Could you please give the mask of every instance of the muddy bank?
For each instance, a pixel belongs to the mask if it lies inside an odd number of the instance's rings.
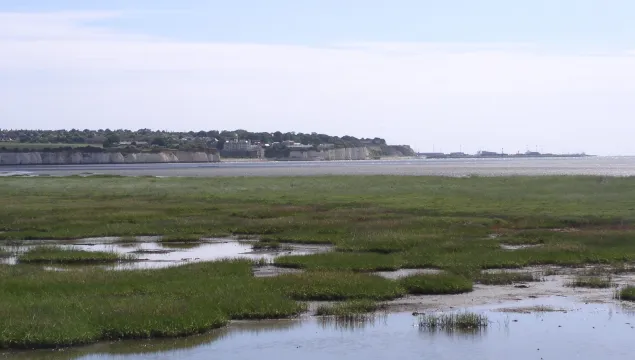
[[[386,311],[393,312],[400,312],[405,311],[418,312],[446,310],[476,306],[501,304],[530,299],[550,297],[566,297],[582,303],[622,303],[635,309],[635,304],[614,299],[616,289],[631,284],[635,283],[635,274],[612,275],[613,286],[605,289],[593,289],[567,286],[574,278],[576,273],[583,272],[587,269],[567,269],[572,274],[545,276],[544,281],[524,283],[509,285],[474,285],[474,291],[469,293],[454,295],[436,295],[410,296],[386,302]],[[317,309],[317,305],[310,308]],[[543,270],[545,268],[533,268]]]

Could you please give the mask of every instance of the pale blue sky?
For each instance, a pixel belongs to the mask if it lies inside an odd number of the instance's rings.
[[[312,131],[363,137],[381,136],[393,143],[408,143],[418,150],[469,151],[503,148],[511,152],[537,147],[546,151],[635,155],[635,26],[635,1],[631,0],[253,0],[108,0],[0,0],[0,128],[153,128],[170,130],[245,129],[256,131]]]
[[[635,27],[632,20],[635,15],[635,1],[629,0],[366,0],[139,0],[2,0],[0,4],[0,11],[52,11],[105,10],[122,11],[128,15],[110,23],[118,28],[187,40],[310,44],[319,43],[372,41],[445,42],[524,42],[554,45],[598,48],[631,46],[635,41]]]

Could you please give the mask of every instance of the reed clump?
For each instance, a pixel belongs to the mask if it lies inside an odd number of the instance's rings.
[[[65,248],[54,246],[39,246],[31,249],[22,254],[17,257],[18,262],[31,264],[40,263],[63,264],[98,264],[113,263],[123,261],[132,261],[136,259],[134,256],[115,253],[116,252],[92,251],[88,251],[71,248]]]
[[[464,312],[462,313],[438,314],[428,314],[420,315],[419,318],[418,324],[421,329],[429,330],[456,331],[470,331],[483,329],[488,326],[488,318],[484,315],[468,312]]]

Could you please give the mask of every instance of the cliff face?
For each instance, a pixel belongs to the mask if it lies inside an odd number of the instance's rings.
[[[365,147],[360,147],[358,148],[346,148],[323,150],[318,151],[312,150],[294,150],[290,152],[289,159],[296,160],[366,160],[370,158],[370,151]]]
[[[382,145],[380,146],[375,146],[348,148],[344,148],[324,150],[317,151],[313,150],[292,150],[287,159],[294,160],[365,160],[384,157],[407,157],[416,156],[414,150],[409,145]]]
[[[379,147],[379,149],[384,157],[405,157],[416,156],[416,152],[408,145],[383,145]]]
[[[129,153],[125,154],[120,152],[91,152],[69,151],[63,151],[61,152],[0,152],[0,165],[56,165],[79,164],[114,164],[137,163],[161,163],[184,162],[220,162],[220,155],[202,152],[172,151],[165,151],[157,153]]]

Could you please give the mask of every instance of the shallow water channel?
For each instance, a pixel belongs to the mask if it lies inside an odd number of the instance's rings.
[[[305,317],[294,320],[252,322],[235,322],[227,328],[213,331],[205,335],[176,339],[106,343],[58,351],[44,351],[5,353],[8,357],[27,359],[204,359],[305,359],[415,359],[515,359],[519,360],[550,359],[632,359],[635,348],[633,341],[635,334],[635,314],[619,304],[586,304],[562,297],[547,297],[471,308],[467,310],[487,315],[490,325],[482,331],[468,333],[421,330],[418,326],[418,317],[408,313],[381,314],[366,322],[339,322],[329,318]],[[535,311],[537,307],[550,308],[551,312]]]
[[[90,251],[105,251],[131,255],[137,260],[108,265],[99,265],[99,267],[116,270],[127,270],[157,268],[180,265],[192,262],[213,261],[235,258],[257,260],[263,259],[269,262],[281,255],[307,255],[331,250],[329,246],[289,244],[284,246],[280,249],[264,250],[253,250],[253,242],[228,239],[208,239],[201,242],[159,242],[157,238],[128,242],[122,242],[117,238],[95,238],[69,241],[37,240],[24,241],[16,245],[8,245],[0,242],[0,251],[7,251],[12,255],[1,259],[0,263],[16,264],[18,255],[36,246],[49,245],[63,248]],[[67,266],[51,265],[50,270],[62,270],[72,268]],[[87,265],[74,265],[75,268]]]

